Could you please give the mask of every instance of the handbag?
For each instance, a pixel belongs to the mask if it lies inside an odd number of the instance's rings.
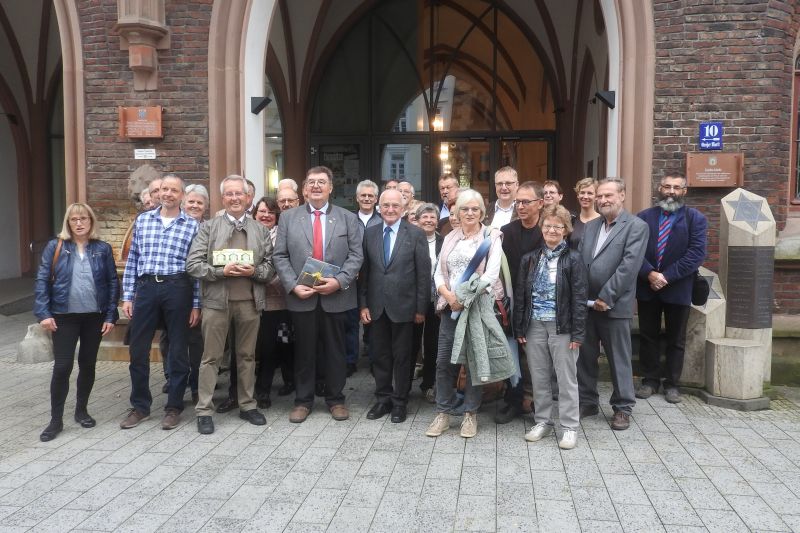
[[[691,298],[691,303],[696,306],[704,306],[707,302],[710,292],[710,287],[708,282],[704,277],[699,274],[699,271],[695,271],[693,280]]]
[[[506,295],[501,299],[495,299],[494,304],[494,310],[496,319],[501,326],[506,336],[511,336],[512,332],[511,330],[510,309],[510,298]]]

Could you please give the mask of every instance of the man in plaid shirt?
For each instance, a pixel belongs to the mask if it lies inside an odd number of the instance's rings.
[[[187,340],[188,328],[198,324],[200,317],[199,283],[187,275],[185,264],[191,243],[198,229],[198,223],[180,209],[185,187],[183,179],[169,174],[162,181],[160,192],[161,207],[140,214],[135,221],[132,242],[123,277],[123,312],[130,320],[130,338],[131,410],[119,426],[123,429],[133,428],[149,417],[152,398],[149,387],[149,358],[152,340],[159,323],[162,319],[170,342],[168,357],[170,371],[169,388],[162,428],[166,430],[175,428],[179,424],[189,372]]]

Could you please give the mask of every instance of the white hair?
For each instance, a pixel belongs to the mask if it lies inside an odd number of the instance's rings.
[[[224,178],[220,184],[220,194],[224,194],[224,187],[227,182],[237,181],[241,183],[243,187],[245,194],[250,194],[250,189],[249,185],[246,180],[243,176],[239,175],[232,174]]]
[[[358,183],[356,190],[356,195],[360,194],[363,189],[368,187],[373,189],[376,197],[380,191],[379,187],[373,180],[365,179]]]
[[[459,192],[454,208],[454,212],[458,213],[463,205],[471,201],[475,201],[477,202],[481,212],[480,220],[482,221],[486,214],[485,204],[482,195],[474,189],[467,188]]]
[[[295,192],[297,192],[298,188],[297,182],[293,179],[289,178],[286,178],[279,180],[277,185],[276,190],[280,190],[282,188],[291,188]]]
[[[184,201],[187,196],[192,193],[200,195],[204,197],[207,203],[209,200],[209,195],[208,191],[204,185],[198,184],[191,184],[186,187]]]

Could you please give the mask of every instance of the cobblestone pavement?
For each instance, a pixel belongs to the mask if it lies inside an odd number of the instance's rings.
[[[495,404],[486,404],[479,415],[479,434],[469,441],[458,437],[458,424],[436,440],[423,435],[433,410],[415,390],[408,421],[400,424],[365,419],[374,382],[364,369],[348,380],[346,390],[352,418],[335,423],[320,402],[305,424],[289,424],[290,399],[273,397],[274,405],[266,411],[268,426],[255,427],[239,419],[236,412],[215,416],[216,432],[208,437],[197,434],[192,406],[186,408],[180,428],[163,432],[157,416],[132,430],[120,431],[118,424],[128,406],[129,380],[126,363],[99,362],[89,411],[98,419],[98,427],[84,430],[71,420],[74,388],[68,401],[64,432],[51,442],[41,443],[37,437],[48,421],[50,364],[20,365],[6,352],[0,355],[0,396],[5,407],[0,414],[0,531],[260,531],[565,531],[800,531],[800,406],[790,399],[773,400],[773,411],[744,413],[709,407],[690,397],[677,407],[666,403],[661,396],[637,403],[630,430],[616,433],[609,429],[610,408],[604,406],[604,415],[583,420],[576,450],[560,451],[553,436],[531,445],[522,439],[531,419],[496,427],[492,420]],[[160,391],[162,381],[153,379],[154,415],[159,415],[166,397]],[[601,397],[606,403],[611,389],[605,384]],[[152,365],[153,376],[160,377],[160,365]]]

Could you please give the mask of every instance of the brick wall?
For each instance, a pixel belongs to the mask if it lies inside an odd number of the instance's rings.
[[[731,152],[743,152],[745,160],[745,188],[768,199],[780,229],[784,226],[787,215],[790,162],[790,137],[793,49],[800,25],[800,3],[790,0],[653,0],[656,38],[656,55],[653,164],[654,190],[661,172],[669,168],[685,168],[686,152],[697,151],[698,128],[701,121],[722,121],[724,125],[724,150]],[[732,190],[731,189],[691,189],[688,203],[704,212],[709,219],[709,257],[705,265],[714,270],[718,269],[720,199]],[[800,278],[795,271],[777,271],[775,284],[776,312],[800,313],[800,300],[797,296]]]
[[[128,52],[120,50],[119,38],[112,29],[117,20],[117,0],[79,0],[78,11],[80,15],[84,57],[88,202],[97,210],[101,223],[101,236],[117,248],[135,214],[135,207],[128,197],[127,187],[130,174],[143,163],[149,163],[162,172],[173,172],[190,181],[208,185],[208,37],[213,0],[171,0],[166,3],[166,21],[171,33],[171,46],[169,50],[158,51],[159,85],[156,91],[133,91],[133,73],[128,66]],[[118,137],[117,108],[121,106],[163,106],[163,140],[129,141]],[[133,148],[157,148],[156,161],[136,161],[133,157]]]

